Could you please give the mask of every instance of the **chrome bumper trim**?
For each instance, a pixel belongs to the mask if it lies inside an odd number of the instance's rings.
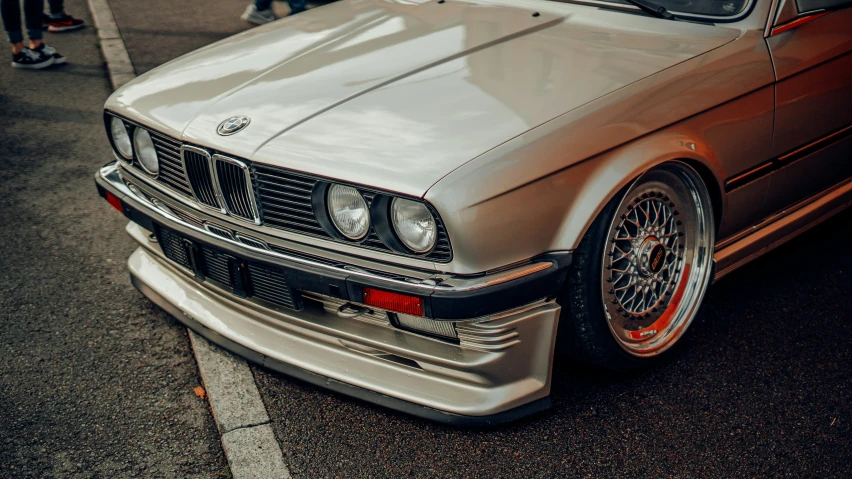
[[[292,262],[336,273],[348,274],[367,280],[376,281],[388,288],[399,287],[416,290],[423,294],[429,294],[436,291],[444,293],[467,292],[495,286],[526,277],[557,266],[553,261],[542,260],[495,273],[472,278],[461,276],[450,276],[438,284],[427,284],[412,276],[411,281],[404,281],[383,276],[354,267],[341,267],[315,262],[309,259],[254,247],[245,243],[215,235],[206,230],[185,222],[165,205],[156,205],[144,197],[131,191],[121,179],[118,167],[114,162],[99,169],[98,175],[113,188],[125,196],[124,200],[133,202],[135,207],[153,215],[163,217],[193,231],[203,238],[207,238],[213,241],[223,241],[271,258]]]

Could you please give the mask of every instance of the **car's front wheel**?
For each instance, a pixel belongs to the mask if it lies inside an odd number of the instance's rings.
[[[694,318],[711,279],[715,232],[712,206],[707,189],[698,173],[685,163],[671,161],[644,173],[606,206],[590,228],[575,251],[565,292],[561,300],[563,311],[560,321],[560,345],[562,350],[575,359],[608,369],[621,370],[634,369],[646,365],[672,346],[681,338]]]

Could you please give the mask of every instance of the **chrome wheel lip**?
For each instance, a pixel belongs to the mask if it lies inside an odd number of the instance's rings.
[[[693,168],[682,162],[670,162],[650,170],[635,180],[617,208],[608,229],[601,270],[601,281],[603,308],[609,329],[619,346],[629,354],[638,357],[649,357],[659,355],[675,344],[694,319],[710,280],[715,227],[709,195],[699,175]],[[623,308],[613,293],[611,281],[616,277],[608,267],[612,265],[611,244],[631,205],[645,193],[651,193],[655,188],[671,198],[682,222],[683,257],[679,264],[679,269],[671,280],[672,288],[665,302],[661,300],[652,314],[649,310],[647,316],[635,316]],[[640,276],[638,269],[635,275]]]

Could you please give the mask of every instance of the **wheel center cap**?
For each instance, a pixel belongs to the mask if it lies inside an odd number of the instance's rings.
[[[666,253],[666,248],[657,238],[651,237],[644,241],[639,250],[639,270],[642,275],[649,276],[659,273],[664,266]]]

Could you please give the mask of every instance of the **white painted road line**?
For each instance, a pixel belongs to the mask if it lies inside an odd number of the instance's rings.
[[[289,471],[284,463],[282,451],[275,437],[265,408],[248,364],[243,360],[223,350],[187,329],[192,347],[232,475],[236,479],[290,478]],[[107,0],[87,0],[95,24],[101,48],[109,73],[113,88],[117,89],[137,76]]]

